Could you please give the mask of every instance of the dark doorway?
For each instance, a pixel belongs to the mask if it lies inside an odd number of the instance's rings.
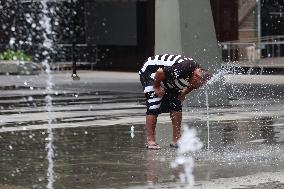
[[[147,57],[154,54],[154,9],[155,1],[150,0],[136,1],[92,1],[85,1],[85,17],[86,43],[89,45],[96,45],[98,52],[98,59],[95,69],[117,70],[132,71],[136,71]]]
[[[217,37],[217,40],[220,42],[238,40],[238,0],[210,0],[211,4],[214,21],[215,28]]]

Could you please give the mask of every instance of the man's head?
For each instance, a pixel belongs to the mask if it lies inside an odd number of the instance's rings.
[[[192,87],[196,89],[199,88],[204,85],[211,79],[212,75],[209,71],[198,67],[198,68],[195,69],[192,74],[190,79],[189,80],[190,83]]]

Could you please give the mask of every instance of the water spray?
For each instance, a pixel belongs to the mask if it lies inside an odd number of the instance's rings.
[[[187,125],[184,126],[184,131],[181,137],[178,141],[177,143],[179,147],[177,151],[177,156],[176,158],[171,164],[172,167],[175,168],[179,166],[183,166],[184,168],[184,172],[179,174],[180,180],[181,182],[187,184],[187,189],[192,189],[194,185],[194,178],[193,173],[194,161],[192,157],[191,158],[190,153],[195,152],[201,149],[203,145],[198,137],[196,136],[197,134],[195,129],[189,129]]]

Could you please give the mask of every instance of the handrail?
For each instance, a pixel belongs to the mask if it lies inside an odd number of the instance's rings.
[[[255,62],[263,58],[269,58],[284,57],[284,35],[280,35],[276,36],[266,36],[262,37],[260,43],[255,37],[253,40],[249,41],[238,41],[240,40],[222,42],[218,43],[222,57],[222,58],[225,62],[238,61],[243,60],[251,62]]]
[[[250,42],[246,42],[232,43],[226,43],[222,42],[224,43],[219,43],[220,46],[225,46],[225,45],[229,46],[244,45],[253,45],[257,46],[258,43]],[[258,44],[262,45],[280,45],[284,44],[284,40],[283,42],[262,42]]]
[[[269,36],[264,36],[260,38],[261,43],[264,39],[264,41],[267,40],[274,40],[281,39],[279,40],[283,39],[284,42],[284,35],[271,35]],[[247,38],[247,40],[243,42],[258,42],[258,38]],[[222,43],[240,43],[244,41],[237,40],[233,40],[231,41],[219,42]]]

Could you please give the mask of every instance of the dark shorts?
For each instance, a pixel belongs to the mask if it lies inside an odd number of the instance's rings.
[[[179,93],[178,92],[177,90],[166,90],[166,94],[163,97],[161,103],[161,113],[167,113],[175,111],[176,112],[181,112],[182,110],[182,103],[178,98]]]
[[[181,112],[182,110],[182,102],[177,98],[179,94],[178,95],[178,90],[174,89],[169,89],[165,90],[165,94],[162,98],[157,96],[154,91],[153,86],[153,78],[150,77],[151,73],[150,73],[145,72],[140,74],[140,80],[143,87],[146,99],[147,112],[145,113],[148,115],[157,115],[163,113],[167,113],[175,111],[177,111]]]
[[[146,114],[149,115],[158,115],[162,113],[177,112],[181,112],[182,110],[182,102],[177,98],[178,96],[178,91],[174,90],[165,90],[166,94],[161,98],[157,97],[157,95],[153,92],[151,92],[145,93],[147,110]]]

